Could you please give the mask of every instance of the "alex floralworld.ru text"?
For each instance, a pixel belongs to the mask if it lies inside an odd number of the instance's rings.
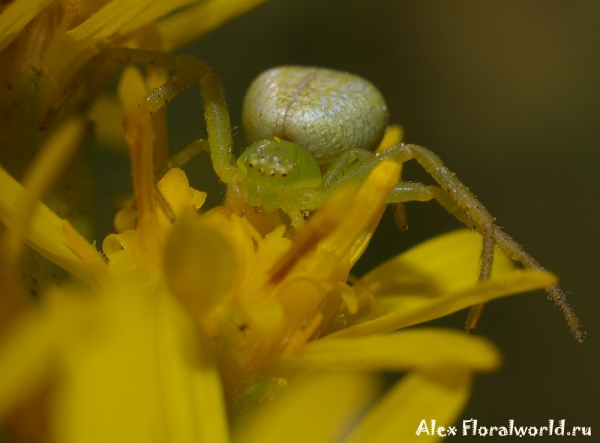
[[[508,426],[482,426],[478,425],[478,421],[474,419],[470,419],[462,421],[462,435],[482,436],[551,436],[555,435],[560,436],[591,436],[591,427],[579,426],[573,426],[570,430],[565,430],[565,419],[556,422],[556,427],[554,419],[549,420],[548,426],[515,426],[515,420],[508,420]],[[445,427],[436,425],[436,420],[428,420],[422,419],[416,431],[416,436],[425,435],[436,435],[442,437],[457,435],[459,434],[458,426],[451,426]]]

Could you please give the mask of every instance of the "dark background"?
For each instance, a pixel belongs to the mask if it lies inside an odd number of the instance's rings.
[[[404,125],[405,141],[418,143],[435,151],[469,188],[474,191],[503,228],[546,267],[559,275],[570,302],[586,326],[589,338],[581,345],[570,335],[562,315],[541,291],[489,303],[476,333],[492,339],[504,353],[505,363],[498,373],[477,376],[471,401],[462,417],[478,419],[480,425],[507,426],[510,418],[518,425],[543,426],[550,419],[566,419],[566,431],[576,425],[592,427],[592,436],[600,434],[598,365],[599,337],[598,269],[600,244],[598,232],[600,177],[600,2],[556,0],[482,2],[473,0],[434,1],[346,0],[273,0],[180,51],[201,57],[215,68],[223,82],[234,125],[239,126],[242,95],[254,76],[272,66],[284,64],[314,65],[349,71],[370,79],[387,97],[392,122]],[[407,206],[410,229],[402,234],[393,225],[391,214],[386,214],[384,226],[374,239],[368,256],[357,265],[356,274],[430,237],[460,226],[435,203],[412,203]],[[171,147],[177,149],[204,134],[201,104],[196,91],[179,98],[172,108]],[[216,182],[206,156],[192,162],[193,186],[204,190]],[[461,328],[466,314],[460,313],[436,323]],[[405,169],[405,179],[428,180],[414,165]],[[543,441],[593,441],[594,437],[578,438],[564,436]],[[218,203],[219,191],[212,191],[213,203]],[[237,138],[238,147],[243,147],[242,137]]]

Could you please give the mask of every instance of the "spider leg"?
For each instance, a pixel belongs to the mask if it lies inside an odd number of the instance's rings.
[[[549,297],[562,311],[566,319],[572,333],[579,342],[583,342],[585,338],[586,333],[581,324],[574,311],[566,300],[566,295],[559,286],[555,285],[545,288]],[[522,247],[503,231],[499,228],[496,228],[496,240],[502,251],[510,258],[523,264],[526,268],[543,270],[544,268],[532,257],[524,251]]]
[[[517,243],[494,223],[494,219],[485,208],[468,189],[443,163],[437,155],[421,146],[405,144],[398,144],[382,151],[376,155],[365,151],[359,152],[349,150],[334,162],[325,174],[320,189],[321,199],[325,199],[337,187],[347,182],[364,180],[376,164],[384,159],[389,158],[401,163],[414,159],[429,173],[439,186],[430,186],[419,183],[399,182],[386,199],[386,203],[393,204],[411,201],[424,201],[435,200],[447,211],[467,226],[479,232],[483,238],[480,273],[478,281],[483,281],[489,278],[492,266],[494,245],[511,259],[519,262],[529,269],[544,270],[542,266],[534,259]],[[546,289],[549,296],[562,311],[574,336],[581,342],[585,337],[585,332],[574,312],[566,300],[565,294],[556,284]],[[473,330],[481,314],[482,304],[472,307],[467,320],[466,329]]]
[[[149,66],[157,66],[176,72],[165,83],[150,94],[146,102],[149,111],[152,115],[163,107],[176,96],[194,84],[199,83],[201,96],[203,100],[206,125],[212,163],[216,173],[225,184],[235,183],[238,179],[239,172],[232,164],[232,145],[231,126],[224,95],[218,76],[207,64],[200,60],[190,56],[179,54],[168,54],[139,49],[116,47],[109,47],[104,50],[99,57],[112,61],[132,63]]]
[[[377,162],[377,155],[371,152],[361,149],[354,149],[346,151],[331,164],[325,173],[320,187],[321,201],[327,197],[333,189],[342,184],[351,181],[357,181],[366,178],[371,169],[372,165]],[[394,202],[394,219],[399,229],[406,230],[408,226],[406,212],[404,206],[401,202]]]
[[[298,231],[304,227],[304,218],[301,211],[293,205],[288,203],[284,203],[281,208],[284,213],[289,216],[291,221],[292,227]]]
[[[361,149],[351,149],[343,152],[328,168],[322,177],[322,181],[320,186],[320,190],[325,199],[335,189],[341,185],[350,182],[365,179],[372,168],[365,165],[371,165],[376,158],[374,153]]]
[[[397,161],[404,162],[414,158],[423,168],[440,186],[428,186],[418,183],[399,183],[386,200],[390,203],[409,201],[424,201],[435,199],[440,205],[464,224],[478,231],[483,236],[482,259],[479,282],[489,278],[493,257],[493,249],[494,245],[510,258],[522,264],[528,269],[543,270],[545,269],[507,234],[494,224],[494,219],[485,208],[469,190],[456,177],[442,162],[438,156],[425,148],[415,145],[401,144],[383,151],[379,157],[384,158],[392,157]],[[585,338],[585,332],[574,312],[566,300],[565,293],[556,285],[546,288],[549,296],[562,311],[573,334],[580,342]],[[481,314],[482,304],[472,307],[467,320],[467,330],[473,330]]]
[[[210,147],[207,140],[202,139],[198,139],[191,142],[172,156],[163,164],[156,169],[156,179],[158,180],[164,176],[169,170],[175,167],[180,167],[184,165],[201,152],[208,152],[210,155]]]
[[[493,219],[472,193],[446,168],[438,157],[430,151],[415,145],[399,144],[384,150],[378,155],[362,150],[348,150],[343,154],[332,164],[324,175],[320,188],[322,199],[326,198],[335,188],[351,181],[364,180],[375,164],[386,158],[390,158],[400,163],[415,159],[441,186],[462,211],[468,215],[461,220],[469,226],[478,230],[483,235],[482,261],[479,278],[480,282],[490,277],[493,256],[494,240],[494,226]],[[423,185],[407,183],[401,183],[392,193],[396,198],[388,197],[387,203],[400,203],[408,201],[425,201],[430,200],[439,194],[439,200],[447,201],[443,194],[433,190]]]
[[[439,157],[432,152],[418,145],[400,144],[381,152],[380,158],[391,157],[398,161],[404,162],[414,158],[420,165],[439,185],[443,193],[432,188],[433,197],[445,208],[450,210],[453,215],[457,216],[457,213],[463,213],[459,220],[479,232],[483,238],[480,273],[478,280],[483,281],[490,278],[493,258],[493,251],[495,243],[495,227],[493,217],[468,189],[443,163]],[[450,197],[451,201],[455,202],[458,209],[451,204],[444,194]]]
[[[404,205],[401,203],[393,203],[394,209],[394,220],[396,224],[400,230],[404,231],[408,229],[408,223],[406,211]]]
[[[87,63],[66,87],[65,92],[76,90],[86,82],[92,72],[108,61],[130,63],[169,70],[175,73],[164,83],[151,93],[144,104],[151,115],[159,111],[176,96],[194,84],[199,83],[204,109],[204,114],[208,136],[208,145],[214,170],[222,181],[230,187],[235,187],[239,182],[240,171],[232,163],[232,143],[231,126],[223,91],[218,76],[207,64],[193,57],[185,55],[169,54],[132,48],[116,47],[107,47]],[[184,149],[185,152],[173,159],[174,163],[183,162],[202,150],[207,150],[205,141],[194,142]],[[157,190],[159,203],[168,217],[173,221],[174,215]],[[50,121],[60,109],[56,108],[49,111],[46,120]],[[164,166],[156,173],[159,177],[165,173]]]
[[[407,182],[400,182],[390,193],[385,202],[392,203],[414,201],[428,201],[434,199],[448,212],[453,215],[464,224],[481,232],[469,217],[467,212],[462,208],[441,188],[437,186],[429,186],[421,183]],[[465,325],[466,329],[470,332],[474,330],[481,316],[484,304],[479,304],[471,307]],[[478,281],[483,281],[481,272]],[[490,258],[489,263],[491,274],[491,268],[492,262]],[[482,260],[484,259],[482,252]]]

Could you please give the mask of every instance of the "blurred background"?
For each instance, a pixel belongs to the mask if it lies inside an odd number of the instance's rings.
[[[566,431],[573,426],[591,426],[593,435],[598,435],[599,361],[599,285],[600,149],[600,3],[596,0],[504,0],[500,2],[412,0],[274,0],[226,25],[180,52],[196,55],[214,67],[222,79],[234,125],[239,127],[243,93],[256,74],[276,65],[295,64],[321,66],[352,72],[371,80],[387,98],[392,121],[403,126],[406,140],[432,149],[482,201],[501,226],[544,266],[558,274],[571,304],[587,328],[588,339],[581,345],[572,337],[561,314],[541,291],[487,304],[477,332],[497,343],[506,360],[500,372],[476,377],[472,398],[462,418],[476,418],[482,426],[507,426],[509,418],[523,426],[545,426],[550,419],[566,421]],[[459,227],[458,222],[433,203],[408,203],[409,231],[399,232],[388,213],[367,254],[354,271],[359,276],[379,262],[431,237]],[[195,90],[175,100],[170,112],[171,149],[178,149],[204,134],[201,102]],[[195,188],[210,191],[215,205],[223,191],[219,189],[206,155],[188,165]],[[459,313],[435,324],[462,328],[466,313]],[[404,179],[431,181],[412,164],[405,169]],[[240,129],[235,142],[240,150],[244,145]],[[565,437],[547,437],[544,441],[562,441]]]

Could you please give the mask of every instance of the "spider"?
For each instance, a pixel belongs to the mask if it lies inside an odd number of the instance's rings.
[[[103,59],[147,65],[155,65],[174,71],[174,75],[147,98],[147,106],[151,113],[156,112],[182,91],[198,82],[203,102],[208,140],[200,140],[191,144],[180,153],[177,163],[202,150],[209,151],[215,173],[227,187],[227,202],[239,214],[249,207],[268,214],[280,210],[289,217],[291,225],[298,230],[302,228],[305,216],[314,211],[337,189],[346,183],[362,181],[379,162],[389,158],[401,164],[413,159],[433,178],[437,185],[399,181],[386,199],[386,203],[399,205],[397,220],[403,221],[403,212],[400,205],[405,202],[434,200],[465,225],[481,234],[483,238],[479,281],[487,280],[491,273],[494,247],[498,247],[505,255],[531,269],[544,270],[542,266],[516,242],[494,223],[494,219],[476,197],[432,151],[418,145],[401,143],[373,153],[383,137],[388,121],[387,107],[381,93],[369,82],[355,75],[324,69],[289,66],[269,70],[258,77],[251,85],[244,101],[243,118],[244,131],[250,144],[237,160],[233,157],[231,126],[223,91],[217,74],[205,63],[191,56],[160,53],[131,48],[108,48],[93,63],[101,63]],[[585,332],[561,289],[555,285],[546,288],[549,296],[562,311],[575,338],[581,342],[585,337]],[[482,305],[471,307],[466,326],[470,332],[474,329],[481,313]]]

